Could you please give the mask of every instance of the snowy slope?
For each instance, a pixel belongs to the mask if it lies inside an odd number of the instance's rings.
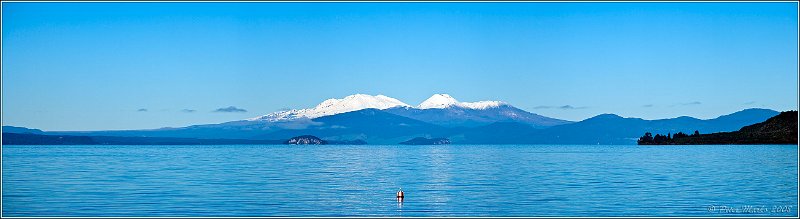
[[[418,109],[442,109],[455,106],[464,108],[481,110],[489,108],[493,108],[498,107],[502,105],[507,105],[506,103],[499,101],[489,101],[467,102],[460,102],[451,96],[447,94],[435,94],[417,106]]]
[[[267,122],[290,121],[301,119],[311,119],[366,109],[376,109],[381,110],[435,124],[448,126],[459,125],[481,125],[499,121],[518,121],[537,126],[548,126],[569,123],[566,121],[540,116],[514,107],[504,102],[496,101],[461,102],[447,94],[435,94],[415,107],[411,106],[393,98],[382,95],[373,96],[362,94],[356,94],[339,99],[328,99],[313,108],[303,109],[296,109],[276,112],[250,119],[247,121],[263,121]]]
[[[305,109],[296,109],[271,113],[266,115],[248,119],[250,121],[271,121],[269,122],[306,118],[311,119],[331,115],[371,108],[378,109],[386,109],[394,107],[411,107],[411,106],[393,98],[382,95],[373,96],[364,94],[355,94],[339,99],[329,99],[324,101],[313,108]]]

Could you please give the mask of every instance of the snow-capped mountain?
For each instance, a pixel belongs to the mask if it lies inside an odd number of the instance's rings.
[[[493,108],[498,107],[502,105],[508,105],[504,102],[498,101],[489,101],[467,102],[460,102],[451,96],[447,94],[435,94],[417,106],[418,109],[442,109],[455,106],[464,108],[481,110],[489,108]]]
[[[560,120],[542,116],[519,109],[501,101],[460,102],[448,94],[435,94],[415,107],[411,106],[396,99],[382,95],[355,94],[339,99],[327,99],[313,108],[280,111],[246,120],[252,122],[285,122],[306,120],[329,116],[366,109],[378,109],[394,114],[446,127],[483,125],[501,121],[517,121],[537,127],[545,127],[569,123],[569,121]]]
[[[324,101],[313,108],[305,109],[296,109],[276,112],[253,118],[247,120],[252,121],[267,121],[271,122],[289,120],[304,118],[311,119],[320,117],[355,111],[372,108],[377,109],[386,109],[394,107],[411,107],[411,106],[396,99],[382,95],[377,95],[375,96],[363,94],[355,94],[339,99],[329,99]]]
[[[429,109],[444,109],[454,107],[477,110],[483,110],[508,105],[500,101],[461,102],[447,94],[435,94],[420,104],[415,108],[394,98],[381,95],[354,94],[340,99],[329,99],[324,101],[313,108],[301,109],[296,109],[274,112],[269,114],[253,118],[247,119],[249,121],[266,121],[271,122],[292,120],[305,118],[310,119],[366,109],[378,109],[383,110],[391,108],[397,108],[418,109],[422,110]]]
[[[389,108],[384,111],[394,114],[442,126],[447,127],[472,127],[490,124],[497,122],[517,122],[529,125],[535,127],[546,127],[570,123],[570,121],[561,120],[547,117],[525,111],[512,106],[510,104],[500,101],[461,102],[447,94],[435,94],[414,108],[406,107]]]

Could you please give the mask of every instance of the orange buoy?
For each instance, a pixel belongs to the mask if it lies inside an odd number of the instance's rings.
[[[396,195],[398,199],[399,198],[404,198],[404,191],[403,193],[402,188],[400,188]]]

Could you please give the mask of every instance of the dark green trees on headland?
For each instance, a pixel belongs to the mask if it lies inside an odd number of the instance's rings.
[[[786,111],[763,122],[743,127],[739,131],[714,133],[710,134],[700,134],[696,131],[691,136],[680,132],[670,136],[670,134],[664,135],[657,134],[654,136],[648,132],[638,140],[638,145],[686,145],[709,144],[798,144],[798,111]]]
[[[652,137],[652,133],[648,132],[643,136],[638,139],[637,143],[640,145],[654,145],[675,144],[677,139],[689,137],[693,137],[700,136],[699,132],[696,129],[692,135],[688,135],[682,132],[679,132],[671,136],[671,132],[666,135],[655,134],[657,135],[653,136]]]

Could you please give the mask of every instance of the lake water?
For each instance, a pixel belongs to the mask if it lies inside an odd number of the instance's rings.
[[[412,146],[389,145],[327,146],[244,145],[187,146],[2,146],[2,211],[4,216],[798,216],[798,151],[795,145],[727,146],[629,146],[481,145]],[[400,204],[394,197],[399,186],[405,191],[406,198]]]

